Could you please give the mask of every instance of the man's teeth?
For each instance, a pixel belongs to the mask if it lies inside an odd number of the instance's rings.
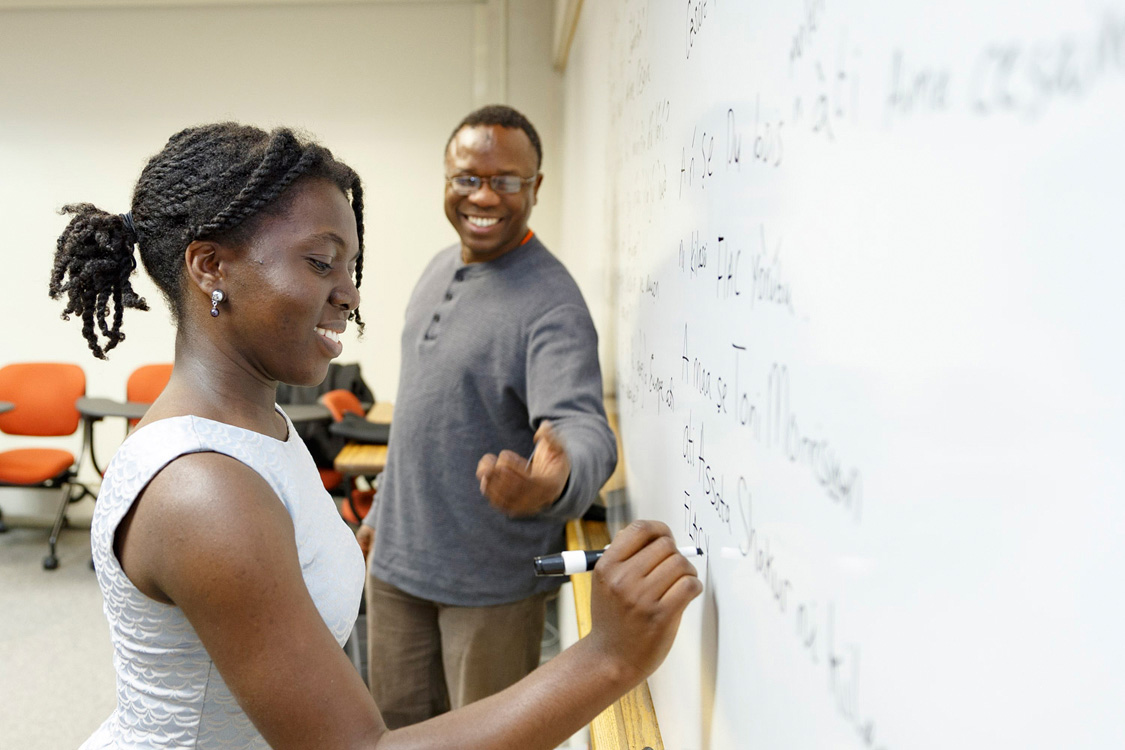
[[[468,221],[475,226],[483,228],[490,227],[498,223],[499,219],[497,218],[491,218],[471,216],[467,216]]]
[[[321,335],[335,342],[339,342],[339,334],[334,331],[317,327],[316,326],[315,331]]]

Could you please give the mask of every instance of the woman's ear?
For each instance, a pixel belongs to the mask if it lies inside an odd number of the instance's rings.
[[[190,281],[208,296],[216,289],[221,288],[224,277],[224,271],[220,246],[211,241],[201,241],[197,240],[190,243],[185,251],[185,264]]]

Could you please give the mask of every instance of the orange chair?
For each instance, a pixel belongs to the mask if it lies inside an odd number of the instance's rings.
[[[173,365],[169,363],[142,365],[131,373],[126,384],[126,400],[130,402],[147,403],[152,404],[165,388],[171,376]],[[129,428],[135,427],[139,420],[129,420]]]
[[[84,372],[78,365],[61,363],[21,363],[0,367],[0,399],[15,404],[13,411],[0,415],[0,431],[11,435],[32,436],[66,436],[76,433],[81,417],[74,403],[85,394],[86,379]],[[49,552],[43,561],[44,568],[50,570],[57,568],[56,545],[58,535],[66,519],[67,506],[86,492],[85,487],[77,497],[71,497],[77,466],[76,456],[69,451],[53,448],[23,448],[0,452],[0,486],[60,489],[59,507],[49,540]],[[7,530],[0,519],[0,531]]]
[[[131,372],[126,385],[126,400],[132,402],[153,403],[166,386],[171,376],[173,365],[169,363],[142,365]]]
[[[354,479],[349,478],[345,491],[345,497],[340,509],[342,517],[350,524],[359,525],[370,509],[375,494],[374,490],[361,490],[355,486]],[[349,390],[337,389],[322,394],[318,399],[330,412],[335,422],[341,422],[347,413],[365,416],[365,411],[358,397]],[[322,481],[326,489],[332,490],[344,482],[344,476],[340,472],[330,469],[320,469]]]
[[[331,413],[334,421],[342,421],[345,414],[350,413],[365,417],[365,411],[362,403],[356,395],[349,390],[341,389],[335,389],[322,394],[318,399]]]

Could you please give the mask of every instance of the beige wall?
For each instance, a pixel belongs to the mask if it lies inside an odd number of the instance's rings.
[[[579,16],[563,79],[561,145],[562,162],[560,210],[566,220],[560,228],[560,251],[582,288],[599,334],[599,349],[606,394],[615,393],[615,300],[612,199],[612,156],[609,152],[609,81],[610,41],[607,9],[592,3],[585,3]]]
[[[120,7],[25,9],[26,3],[0,2],[0,221],[5,228],[0,253],[0,365],[18,361],[69,360],[86,368],[89,395],[123,398],[126,375],[141,363],[172,360],[174,334],[161,299],[141,270],[133,282],[155,309],[147,313],[127,311],[124,328],[127,338],[104,363],[88,354],[78,321],[60,321],[61,305],[46,294],[55,239],[66,223],[55,211],[66,202],[89,201],[109,211],[127,211],[133,183],[144,163],[172,133],[189,124],[230,118],[263,126],[296,125],[311,132],[357,170],[366,183],[367,245],[363,310],[368,326],[363,342],[347,333],[342,361],[358,361],[379,398],[393,399],[397,387],[401,318],[412,286],[432,254],[457,238],[441,213],[442,147],[456,121],[475,106],[500,99],[524,110],[542,132],[548,176],[531,224],[550,245],[559,236],[561,78],[550,66],[553,7],[537,0],[490,0],[483,2],[232,3],[227,8],[205,3],[191,7]],[[110,455],[124,429],[108,422],[98,427],[99,457]],[[0,449],[14,447],[14,439],[0,434]],[[11,491],[0,493],[0,508],[10,501]]]

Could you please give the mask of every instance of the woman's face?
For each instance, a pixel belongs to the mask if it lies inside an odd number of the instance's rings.
[[[344,193],[332,182],[322,179],[310,179],[294,184],[295,194],[282,214],[266,217],[243,251],[239,252],[228,268],[221,311],[238,355],[250,368],[267,379],[302,386],[319,384],[325,376],[330,361],[343,353],[339,337],[344,332],[348,316],[360,303],[353,277],[360,247],[354,213]]]

